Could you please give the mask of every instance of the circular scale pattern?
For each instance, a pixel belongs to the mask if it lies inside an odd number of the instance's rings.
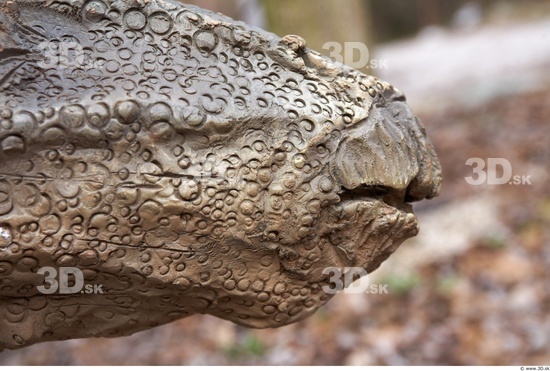
[[[323,268],[357,266],[372,272],[405,239],[417,233],[416,220],[407,202],[436,196],[440,182],[439,163],[425,132],[404,101],[403,95],[387,83],[360,73],[306,48],[304,40],[296,36],[279,37],[199,8],[165,1],[64,0],[60,1],[14,0],[0,4],[0,82],[0,347],[12,349],[43,341],[81,337],[126,335],[196,313],[206,313],[252,327],[281,326],[307,317],[333,296],[322,290],[328,281]],[[87,284],[100,285],[104,292],[42,295],[37,288],[44,283],[41,267],[79,267]]]

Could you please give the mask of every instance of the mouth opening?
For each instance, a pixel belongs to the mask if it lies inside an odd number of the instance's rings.
[[[408,213],[412,213],[412,206],[406,198],[406,190],[399,190],[389,187],[381,185],[362,185],[353,189],[342,188],[340,195],[341,202],[352,201],[367,201],[375,199],[382,202],[387,205]]]

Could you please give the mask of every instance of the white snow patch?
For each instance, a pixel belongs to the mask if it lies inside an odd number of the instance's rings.
[[[374,72],[406,93],[407,98],[413,109],[420,110],[428,110],[441,109],[450,104],[473,106],[480,105],[498,96],[536,90],[546,86],[550,81],[550,18],[534,23],[510,25],[491,25],[473,29],[449,31],[439,28],[426,29],[415,38],[410,40],[395,42],[379,46],[375,52],[378,59],[387,60],[388,68],[374,71]]]

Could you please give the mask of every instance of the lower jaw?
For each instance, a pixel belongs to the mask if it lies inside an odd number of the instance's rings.
[[[412,204],[402,203],[394,206],[376,198],[365,197],[358,199],[346,199],[333,206],[335,211],[341,216],[340,223],[343,227],[341,231],[343,240],[347,242],[343,248],[347,250],[353,258],[344,263],[363,268],[370,272],[374,270],[398,248],[401,243],[407,239],[416,236],[419,230],[416,216],[412,212]],[[343,246],[335,246],[337,250]]]

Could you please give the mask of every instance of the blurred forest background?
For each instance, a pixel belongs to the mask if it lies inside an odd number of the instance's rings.
[[[85,339],[35,345],[25,349],[0,353],[0,365],[173,365],[182,364],[205,365],[400,365],[404,364],[503,365],[550,365],[550,1],[542,0],[239,0],[195,0],[196,5],[218,11],[282,35],[299,34],[307,40],[308,46],[326,54],[323,43],[354,41],[367,44],[372,58],[385,63],[368,72],[391,82],[407,94],[409,102],[426,127],[440,157],[444,171],[444,185],[440,198],[415,205],[421,228],[420,236],[405,243],[380,269],[370,276],[370,281],[388,285],[389,294],[339,295],[308,320],[279,329],[251,330],[210,316],[195,316],[122,339]],[[469,185],[464,178],[472,175],[472,168],[464,164],[470,157],[501,157],[511,162],[515,175],[529,175],[532,185]]]

